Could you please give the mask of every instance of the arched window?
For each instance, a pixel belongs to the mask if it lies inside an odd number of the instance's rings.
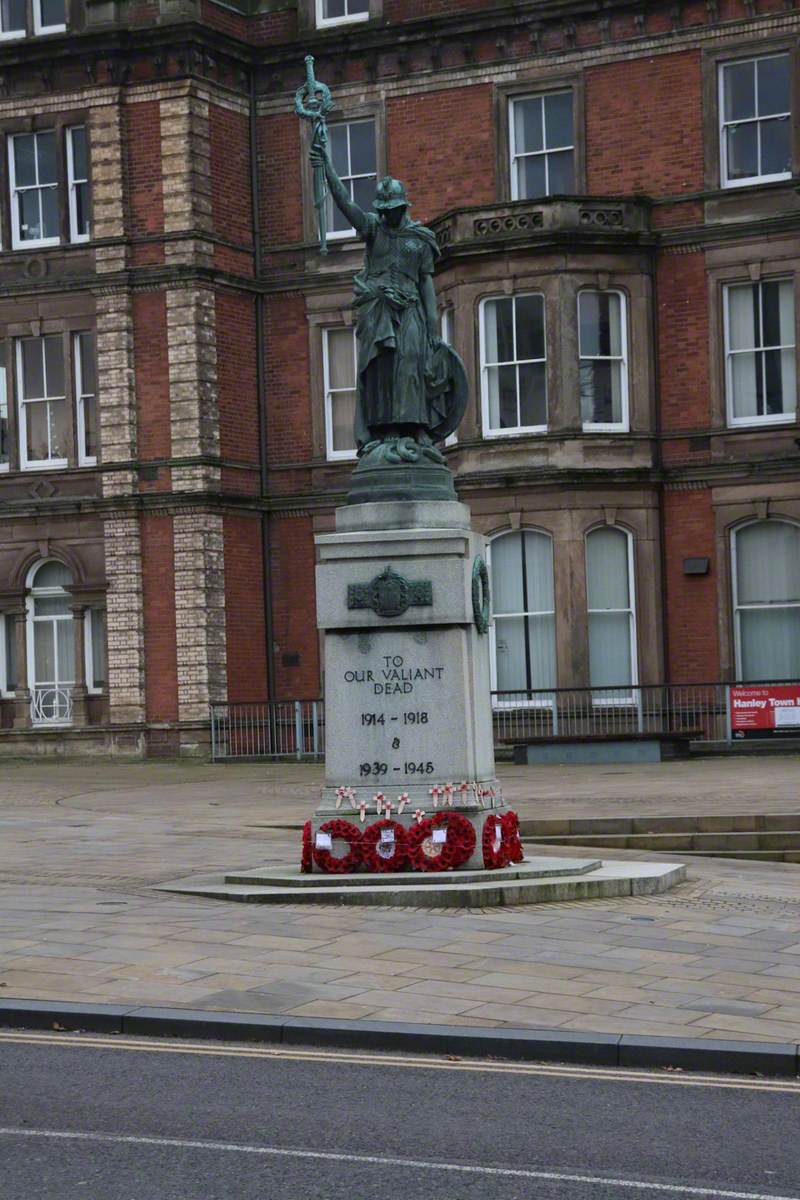
[[[28,577],[30,592],[28,600],[28,670],[32,700],[32,718],[35,724],[68,723],[72,714],[72,699],[71,690],[75,683],[75,646],[73,613],[70,608],[71,596],[66,587],[72,583],[72,574],[64,564],[55,560],[49,560],[34,567]]]
[[[493,651],[493,688],[499,692],[529,692],[534,689],[548,689],[556,686],[556,666],[552,537],[541,532],[527,530],[498,536],[490,544],[490,560],[494,618],[492,645]]]
[[[795,679],[800,677],[800,527],[789,522],[778,520],[760,520],[739,528],[733,535],[733,593],[737,666],[737,677],[744,681]]]
[[[635,598],[632,537],[625,531],[613,526],[602,526],[588,533],[586,537],[586,557],[590,684],[594,688],[602,688],[634,685],[638,682],[636,647]]]

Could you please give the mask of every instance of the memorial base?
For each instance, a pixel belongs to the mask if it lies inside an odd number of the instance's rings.
[[[506,809],[495,777],[488,649],[488,588],[483,560],[484,539],[471,530],[469,508],[453,500],[353,503],[337,511],[337,532],[318,537],[317,597],[319,626],[324,632],[326,711],[326,778],[318,811],[304,829],[303,870],[327,873],[497,869],[522,859],[516,817]]]

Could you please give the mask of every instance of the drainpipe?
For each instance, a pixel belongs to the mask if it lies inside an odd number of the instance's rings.
[[[261,275],[261,239],[259,213],[259,200],[256,69],[253,65],[250,78],[250,173],[253,247],[257,290],[255,302],[257,399],[260,476],[260,490],[262,499],[266,497],[268,486],[268,469],[266,403],[266,348],[264,334],[264,297],[259,287]],[[261,512],[261,533],[263,572],[263,596],[268,700],[275,700],[275,689],[272,582],[270,551],[269,513]]]

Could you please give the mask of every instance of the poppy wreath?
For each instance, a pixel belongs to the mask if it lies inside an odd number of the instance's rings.
[[[503,829],[503,845],[508,856],[509,861],[513,863],[523,862],[524,853],[520,837],[518,816],[514,811],[509,811],[502,816],[501,821]]]
[[[341,839],[348,842],[350,849],[342,858],[336,858],[329,849],[321,849],[314,845],[312,852],[314,861],[321,871],[328,873],[338,873],[342,874],[355,872],[361,863],[361,832],[356,826],[343,819],[332,819],[321,826],[319,832],[330,834],[332,839]]]
[[[408,864],[408,855],[407,832],[402,825],[390,819],[383,819],[368,826],[362,833],[360,846],[362,863],[367,872],[396,872],[404,869]],[[382,830],[392,830],[394,834],[394,849],[392,855],[385,857],[379,853]]]
[[[470,821],[461,814],[444,811],[420,822],[408,832],[408,850],[411,868],[416,871],[436,871],[453,870],[467,862],[474,852],[476,841],[475,831]],[[424,843],[432,837],[435,828],[446,827],[447,836],[438,855],[430,856],[424,850]]]
[[[312,839],[312,824],[310,820],[304,824],[302,834],[301,873],[311,873],[313,868]]]
[[[483,826],[482,843],[484,867],[488,869],[498,869],[508,865],[510,857],[502,819],[494,813],[490,813]]]

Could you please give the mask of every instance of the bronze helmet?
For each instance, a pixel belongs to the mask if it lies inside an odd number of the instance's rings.
[[[404,184],[400,181],[386,175],[380,182],[377,188],[374,206],[376,210],[384,210],[399,207],[408,207],[409,203]]]

